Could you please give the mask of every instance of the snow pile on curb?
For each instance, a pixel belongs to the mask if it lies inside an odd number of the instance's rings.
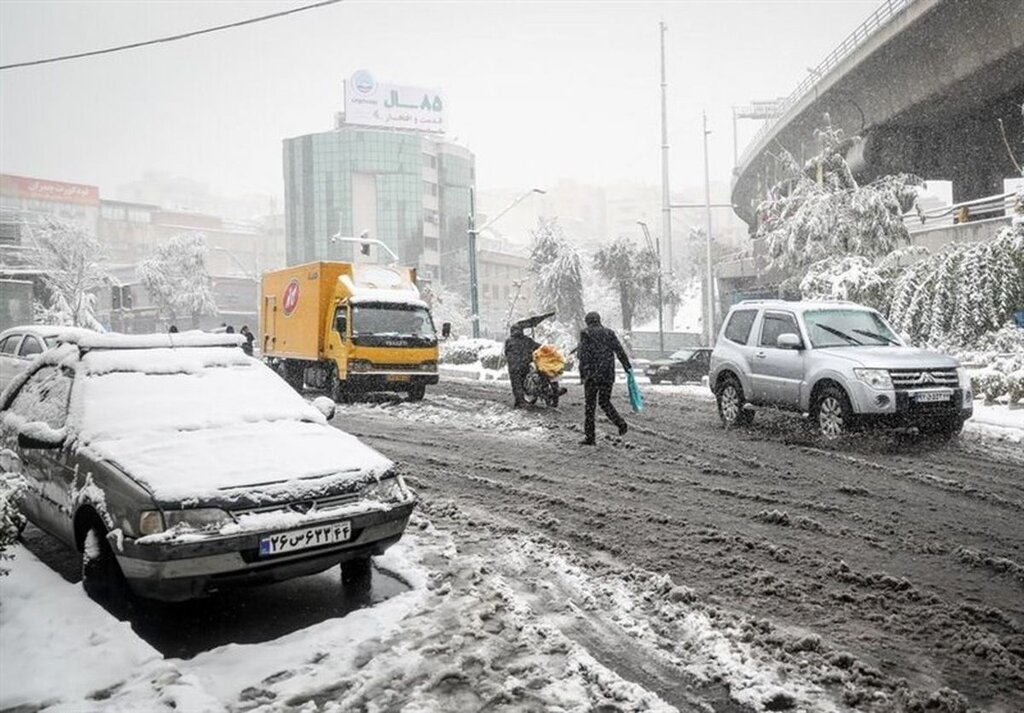
[[[459,427],[480,431],[533,438],[545,436],[547,429],[536,416],[520,410],[512,410],[509,405],[478,401],[442,395],[430,395],[427,400],[420,402],[390,402],[379,404],[350,404],[339,407],[336,422],[345,427],[349,419],[356,421],[363,415],[390,417],[420,423],[442,426],[458,423]]]

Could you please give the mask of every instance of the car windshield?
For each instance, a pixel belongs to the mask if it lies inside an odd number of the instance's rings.
[[[671,354],[670,359],[684,361],[689,359],[693,356],[694,352],[693,350],[684,349],[675,352]]]
[[[81,404],[81,428],[86,440],[123,437],[137,434],[161,432],[202,430],[255,422],[318,420],[315,409],[267,367],[248,358],[239,348],[205,347],[201,348],[94,350],[84,355],[76,381],[82,392],[73,402]]]
[[[429,311],[425,308],[413,305],[371,303],[352,305],[352,336],[383,336],[422,337],[431,338],[435,337],[435,330]]]
[[[804,317],[812,346],[818,348],[857,346],[900,345],[900,341],[877,312],[866,310],[838,309],[825,309],[805,312]]]

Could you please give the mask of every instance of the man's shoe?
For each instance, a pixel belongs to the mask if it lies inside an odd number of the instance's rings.
[[[618,431],[620,436],[624,436],[628,431],[628,424],[624,422],[619,426]]]
[[[591,446],[595,445],[595,440],[585,438],[578,443],[581,445],[591,445]]]

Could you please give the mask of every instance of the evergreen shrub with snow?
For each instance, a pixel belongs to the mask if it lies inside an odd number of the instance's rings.
[[[0,474],[0,576],[8,574],[7,569],[1,565],[3,561],[10,559],[13,556],[7,553],[7,548],[15,543],[19,533],[25,524],[24,516],[19,512],[17,504],[24,487],[24,481],[20,476],[12,474]]]
[[[584,313],[583,294],[583,273],[581,256],[578,250],[569,243],[556,219],[540,218],[536,229],[532,231],[533,237],[530,259],[530,271],[534,279],[534,302],[537,310],[543,312],[554,310],[558,321],[569,326],[574,331],[582,325]]]

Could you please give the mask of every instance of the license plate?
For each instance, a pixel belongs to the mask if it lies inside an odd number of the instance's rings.
[[[915,400],[920,403],[926,403],[946,401],[950,400],[952,393],[948,391],[932,391],[928,392],[920,392],[915,395]]]
[[[261,537],[259,545],[259,556],[270,556],[278,554],[348,541],[351,536],[351,525],[349,521],[344,521],[329,524],[299,529],[268,535]]]
[[[410,375],[404,374],[392,374],[387,376],[387,381],[392,382],[407,382],[411,379]]]

